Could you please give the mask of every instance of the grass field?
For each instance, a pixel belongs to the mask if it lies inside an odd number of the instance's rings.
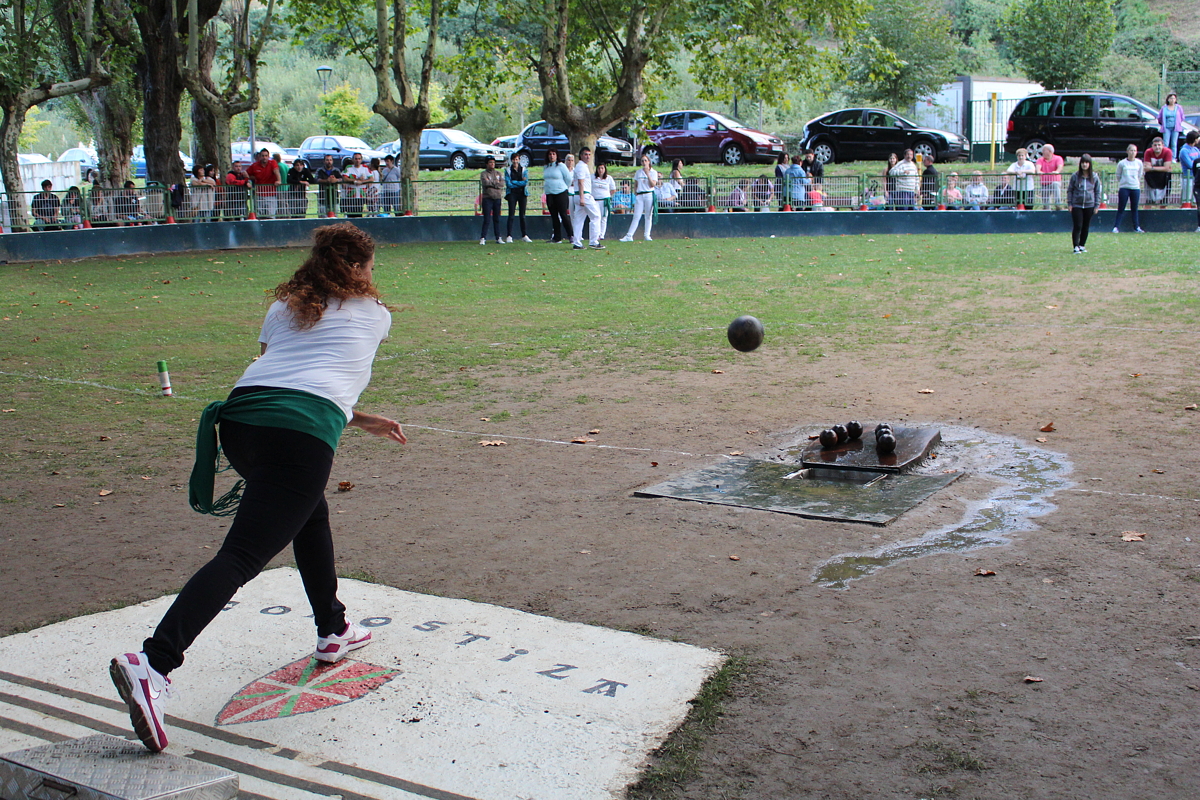
[[[754,313],[767,323],[767,348],[818,367],[823,355],[836,350],[870,359],[875,348],[909,344],[953,358],[956,340],[973,324],[1043,317],[1046,306],[1056,306],[1057,325],[1186,325],[1200,313],[1191,235],[1096,236],[1085,259],[1071,255],[1065,235],[659,241],[651,245],[613,245],[604,253],[575,253],[546,245],[491,247],[463,244],[389,246],[380,251],[376,276],[387,299],[398,311],[364,402],[387,405],[401,415],[425,403],[455,400],[495,413],[531,413],[538,405],[537,381],[503,399],[479,387],[469,369],[493,364],[517,376],[532,376],[551,367],[603,372],[710,371],[731,358],[722,327],[738,313]],[[257,351],[256,336],[269,290],[298,263],[299,251],[205,253],[8,266],[0,279],[0,385],[6,411],[0,418],[9,442],[31,437],[54,449],[73,450],[103,426],[132,433],[147,425],[186,437],[202,402],[220,398]],[[9,497],[31,454],[8,450],[3,461]],[[167,359],[178,398],[157,398],[155,362]],[[128,472],[152,471],[153,464],[137,463]],[[911,322],[939,333],[914,333]]]

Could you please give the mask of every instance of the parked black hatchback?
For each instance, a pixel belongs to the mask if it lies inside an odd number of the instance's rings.
[[[889,153],[903,154],[904,150],[911,149],[926,162],[965,159],[969,156],[970,147],[967,139],[955,133],[919,126],[891,112],[874,108],[854,108],[835,111],[812,120],[805,125],[801,146],[814,151],[816,159],[824,163],[864,160],[884,160]]]
[[[1009,117],[1005,147],[1006,152],[1015,153],[1018,148],[1026,148],[1030,159],[1038,159],[1045,144],[1052,144],[1059,156],[1079,156],[1086,153],[1096,157],[1122,158],[1129,144],[1135,145],[1142,151],[1148,148],[1154,137],[1161,135],[1154,110],[1147,105],[1127,96],[1106,92],[1057,91],[1034,94],[1020,101]]]

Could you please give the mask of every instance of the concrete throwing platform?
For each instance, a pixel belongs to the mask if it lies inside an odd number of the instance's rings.
[[[340,596],[354,618],[374,631],[373,643],[337,665],[320,665],[310,658],[316,638],[297,572],[277,568],[244,587],[187,654],[187,663],[172,675],[178,694],[167,706],[171,753],[238,772],[243,794],[287,799],[337,795],[347,800],[386,798],[587,800],[619,797],[646,762],[646,757],[686,716],[689,702],[724,659],[718,652],[597,627],[565,622],[480,603],[420,595],[357,581],[342,580]],[[100,733],[131,737],[127,715],[108,678],[107,665],[113,654],[139,648],[173,598],[166,597],[131,607],[75,619],[0,640],[0,753]]]

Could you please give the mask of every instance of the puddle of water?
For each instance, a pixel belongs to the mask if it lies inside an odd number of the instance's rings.
[[[1044,515],[1056,508],[1048,499],[1056,492],[1074,485],[1066,477],[1073,469],[1065,455],[1027,444],[1018,439],[985,433],[975,429],[950,427],[942,429],[942,444],[937,448],[938,458],[915,470],[914,474],[938,474],[950,468],[994,479],[998,486],[984,499],[970,505],[959,521],[909,540],[893,543],[871,551],[839,554],[818,565],[811,576],[814,583],[833,588],[846,588],[848,583],[902,561],[931,554],[966,551],[1005,544],[1015,532],[1034,529],[1033,518]]]

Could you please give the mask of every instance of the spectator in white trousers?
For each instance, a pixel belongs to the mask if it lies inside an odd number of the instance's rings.
[[[598,239],[602,241],[606,237],[607,226],[611,212],[612,196],[616,189],[616,182],[608,173],[607,166],[602,163],[597,165],[592,183],[592,191],[593,197],[600,209],[599,233]]]
[[[600,226],[600,208],[592,193],[593,183],[591,164],[592,153],[589,147],[583,147],[579,153],[579,162],[573,169],[572,182],[576,191],[577,206],[572,218],[572,225],[574,230],[573,249],[583,249],[582,238],[582,225],[585,218],[589,223],[589,244],[592,249],[605,249],[599,240]]]
[[[620,241],[625,242],[632,242],[634,234],[640,221],[644,220],[644,236],[646,241],[652,241],[651,235],[654,206],[655,191],[660,181],[660,174],[652,168],[650,158],[644,153],[641,157],[641,167],[634,175],[634,191],[633,214],[632,222],[628,232]]]

